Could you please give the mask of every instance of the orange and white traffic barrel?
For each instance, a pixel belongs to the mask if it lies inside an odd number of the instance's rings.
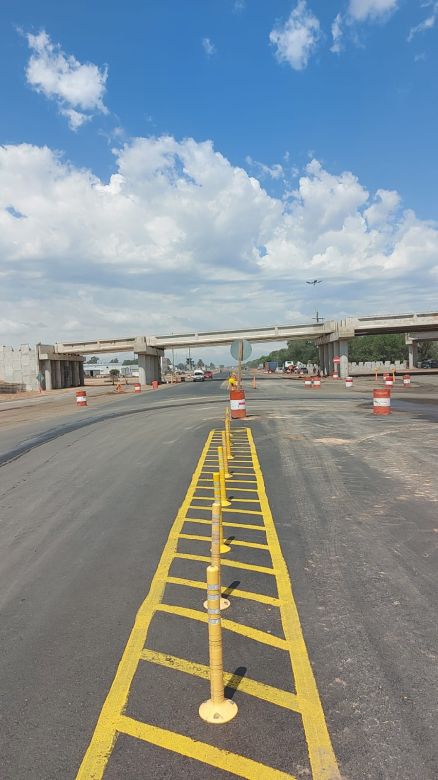
[[[318,389],[320,389],[321,385],[321,381],[319,377],[314,377],[312,381],[312,387]]]
[[[153,380],[152,383],[152,389],[154,390],[158,390],[158,384],[159,386],[158,380]]]
[[[134,386],[134,393],[140,393],[141,391],[141,384],[139,383],[135,383]]]
[[[384,388],[386,389],[373,389],[373,413],[377,415],[386,415],[390,414],[390,406],[391,390]]]
[[[405,387],[409,387],[411,383],[411,378],[409,374],[405,374],[404,376],[403,374],[403,386]]]
[[[230,392],[230,404],[231,416],[233,419],[246,417],[246,407],[245,394],[243,390],[231,389]]]
[[[337,371],[333,371],[332,377],[334,380],[338,380],[339,379],[339,375]]]
[[[345,387],[348,389],[352,388],[353,384],[353,380],[352,377],[346,377],[345,382]]]
[[[312,386],[312,379],[308,377],[307,376],[304,380],[304,386],[308,388],[311,388]]]
[[[87,405],[87,398],[86,391],[84,390],[77,390],[76,393],[76,402],[78,407],[88,406]]]
[[[389,376],[386,376],[384,382],[385,386],[389,387],[393,386],[393,378],[391,375],[387,375]]]

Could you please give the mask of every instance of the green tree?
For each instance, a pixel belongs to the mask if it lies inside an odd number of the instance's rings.
[[[87,362],[90,364],[95,364],[99,362],[99,358],[95,356],[91,356]]]
[[[116,358],[115,358],[110,361],[110,364],[118,364],[119,362],[120,361]]]
[[[431,359],[438,359],[438,343],[431,341],[418,341],[418,357],[419,361]]]
[[[381,335],[360,336],[356,337],[349,342],[349,361],[354,362],[379,361],[387,361],[394,362],[397,360],[406,360],[408,353],[408,349],[405,343],[405,339],[403,334],[385,334]]]
[[[118,369],[111,369],[110,372],[109,372],[112,379],[112,383],[114,386],[115,378],[118,377],[120,374],[120,370]]]
[[[123,366],[128,365],[138,365],[138,359],[125,359],[122,364]]]
[[[204,362],[201,360],[203,359],[199,359],[196,365],[197,365],[197,368],[202,369],[204,368]]]

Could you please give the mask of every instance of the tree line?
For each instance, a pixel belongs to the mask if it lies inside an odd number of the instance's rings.
[[[349,341],[349,361],[354,362],[381,361],[389,361],[393,362],[406,360],[408,356],[408,348],[405,342],[404,334],[386,334],[382,335],[358,336]],[[319,352],[312,340],[292,340],[287,342],[287,347],[272,352],[248,363],[248,365],[252,366],[271,361],[277,361],[280,365],[289,360],[295,362],[319,364]],[[425,360],[432,358],[438,358],[438,343],[429,341],[418,341],[418,361]]]

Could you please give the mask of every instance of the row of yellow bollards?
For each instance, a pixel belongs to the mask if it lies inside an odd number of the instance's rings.
[[[210,672],[210,698],[199,706],[199,716],[208,723],[216,724],[225,723],[234,718],[238,710],[237,706],[233,700],[225,698],[224,692],[221,611],[230,606],[230,601],[222,596],[221,579],[221,555],[230,552],[230,546],[224,543],[222,521],[222,507],[231,505],[227,497],[225,480],[231,478],[228,464],[233,458],[232,452],[229,410],[228,409],[225,418],[225,429],[221,436],[222,445],[218,447],[218,456],[219,470],[213,474],[214,500],[212,508],[211,558],[211,565],[207,567],[207,599],[204,605],[208,613],[209,660]]]

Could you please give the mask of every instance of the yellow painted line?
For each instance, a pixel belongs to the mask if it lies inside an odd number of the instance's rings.
[[[297,699],[296,695],[287,691],[245,677],[240,677],[224,671],[224,686],[228,687],[254,697],[295,712],[299,712]],[[210,675],[210,670],[208,666],[158,652],[146,649],[141,654],[142,660],[204,679],[209,681]]]
[[[252,510],[238,509],[226,508],[224,507],[222,511],[224,513],[230,513],[247,514],[254,515],[263,516],[263,511]]]
[[[258,499],[257,499],[235,498],[233,495],[232,500],[233,502],[246,503],[255,503],[259,504],[260,503]],[[197,500],[204,500],[209,502],[212,503],[212,498],[209,496],[200,496],[196,494],[192,497]]]
[[[276,607],[279,607],[279,601],[277,598],[253,592],[245,591],[233,588],[232,592],[230,594],[231,598],[237,597],[240,598],[254,601]],[[196,588],[206,591],[207,586],[205,582],[195,580],[191,580],[170,576],[167,577],[167,582],[171,584],[175,584],[187,587]]]
[[[166,584],[166,578],[178,543],[178,539],[194,492],[203,467],[204,460],[211,442],[212,435],[210,434],[205,445],[185,498],[178,512],[151,583],[150,589],[136,616],[134,625],[124,651],[111,687],[101,710],[95,730],[78,772],[76,780],[98,780],[102,778],[117,737],[121,714],[125,708],[131,684],[139,662],[141,652],[144,646],[155,606],[162,598]]]
[[[241,488],[234,488],[235,491],[239,492],[243,492],[258,493],[257,489]],[[198,485],[198,489],[206,490],[211,491],[213,492],[214,488],[205,486]],[[231,480],[227,480],[227,484],[228,486]],[[199,496],[194,496],[197,497]]]
[[[231,479],[227,480],[227,485],[238,483],[241,484],[257,484],[257,481],[254,479]],[[213,480],[211,478],[207,479],[199,479],[198,483],[204,482],[213,483]],[[212,474],[216,472],[202,472],[205,473],[210,473]]]
[[[265,530],[263,525],[246,524],[235,522],[223,522],[222,525],[228,527],[239,528],[251,530],[263,531]],[[196,518],[186,518],[186,522],[191,522],[200,524],[211,525],[211,520],[202,519]]]
[[[288,646],[285,639],[258,629],[253,628],[240,623],[223,618],[221,618],[222,628],[230,631],[239,635],[282,650],[287,650]],[[162,603],[156,605],[155,609],[157,611],[186,618],[204,623],[208,623],[208,614],[205,612],[175,605],[170,605]]]
[[[239,562],[230,560],[221,560],[221,566],[229,567],[273,575],[275,575],[275,570],[267,567]],[[209,563],[211,562],[210,557],[206,556],[182,553],[176,553],[174,556],[175,558],[198,561]]]
[[[270,550],[267,544],[256,543],[234,540],[230,541],[232,542],[228,542],[233,546],[240,546],[245,547],[266,550]],[[206,536],[181,533],[180,538],[211,543],[211,536]]]
[[[294,598],[287,568],[281,549],[266,493],[264,482],[251,430],[247,429],[248,438],[251,448],[263,514],[267,532],[267,538],[276,575],[282,623],[289,651],[290,659],[308,748],[313,780],[341,780],[340,774],[328,731],[315,679],[308,655]]]
[[[175,732],[149,725],[121,715],[116,723],[118,732],[144,741],[157,746],[220,769],[249,780],[297,780],[294,776],[275,769],[242,756],[187,737]],[[94,780],[94,776],[89,775],[88,780]]]

